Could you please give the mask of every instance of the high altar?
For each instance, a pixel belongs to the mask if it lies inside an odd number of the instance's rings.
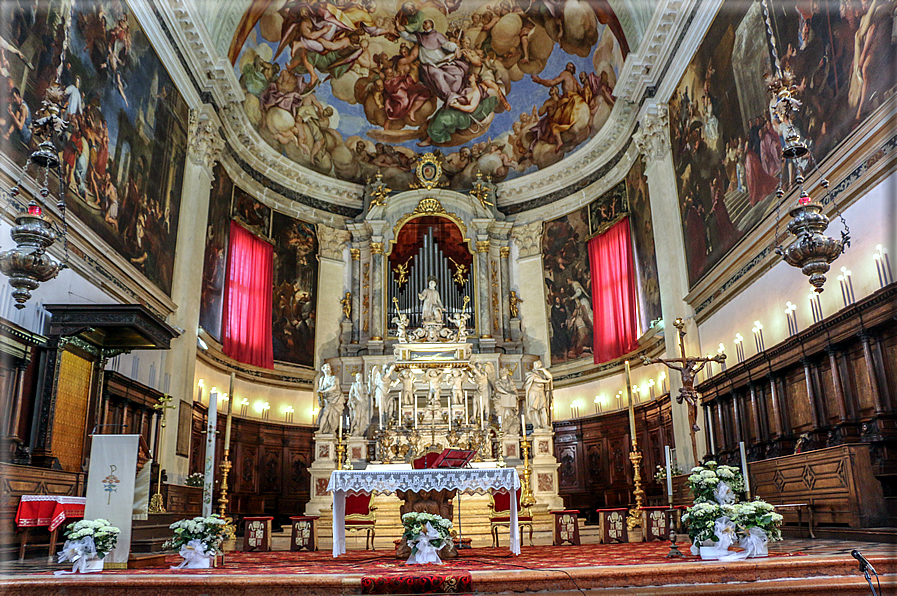
[[[339,346],[333,346],[334,357],[325,358],[316,386],[319,408],[308,514],[329,517],[332,502],[326,488],[333,469],[409,468],[413,458],[448,447],[477,450],[474,467],[515,466],[523,478],[521,421],[531,445],[529,463],[530,487],[535,500],[532,513],[549,525],[548,511],[561,508],[551,425],[552,379],[537,355],[523,353],[522,326],[515,293],[510,291],[510,225],[494,207],[494,185],[482,178],[468,195],[439,187],[443,177],[438,159],[427,153],[417,165],[418,188],[386,197],[389,191],[379,179],[367,184],[364,214],[351,224],[345,241],[351,257],[351,269],[346,275]],[[378,524],[400,526],[398,498],[378,496]],[[484,509],[489,497],[464,497],[473,509]]]

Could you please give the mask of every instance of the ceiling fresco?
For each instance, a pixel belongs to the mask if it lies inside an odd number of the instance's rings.
[[[364,183],[379,171],[392,190],[405,190],[413,185],[416,154],[435,151],[443,161],[444,186],[469,189],[478,171],[498,182],[547,168],[580,146],[604,126],[616,100],[613,89],[629,48],[618,17],[607,0],[490,1],[445,0],[334,2],[282,0],[253,0],[244,14],[230,43],[229,57],[245,94],[245,114],[264,140],[286,158],[317,172],[349,182]]]

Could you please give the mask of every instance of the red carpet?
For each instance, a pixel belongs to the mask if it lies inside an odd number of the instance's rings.
[[[155,574],[304,574],[314,573],[335,574],[360,574],[373,577],[390,575],[421,576],[438,574],[457,578],[459,572],[501,570],[565,568],[649,564],[673,564],[684,561],[694,562],[700,559],[689,554],[689,543],[679,543],[679,549],[686,557],[679,559],[668,559],[664,556],[669,552],[669,542],[601,545],[524,547],[520,556],[513,556],[507,548],[479,548],[462,550],[458,559],[448,560],[441,566],[405,566],[404,561],[395,558],[392,551],[352,551],[334,560],[330,551],[300,552],[279,551],[263,553],[228,553],[225,564],[209,570],[168,569],[182,560],[176,555],[167,556],[165,568],[110,570],[104,573]],[[778,556],[802,555],[792,553]]]

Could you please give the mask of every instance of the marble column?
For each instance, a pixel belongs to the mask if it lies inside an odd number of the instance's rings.
[[[542,221],[537,221],[529,224],[513,227],[511,234],[518,248],[518,257],[517,261],[518,277],[515,281],[516,290],[521,301],[519,307],[523,328],[524,352],[542,357],[547,365],[550,361],[550,346],[548,320],[546,304],[544,274],[541,249],[542,231]]]
[[[509,264],[510,246],[504,245],[499,247],[500,269],[501,286],[500,289],[500,298],[502,306],[502,317],[503,339],[507,340],[511,340],[510,319],[508,300],[510,293],[510,283]]]
[[[493,340],[492,323],[491,283],[490,278],[490,241],[488,231],[489,220],[473,220],[476,231],[476,265],[477,303],[476,308],[478,323],[478,332],[481,340]]]
[[[201,291],[206,236],[201,231],[206,229],[214,166],[225,144],[218,133],[219,125],[212,109],[205,106],[202,111],[191,111],[188,134],[188,151],[185,169],[178,229],[171,298],[178,306],[167,323],[183,330],[180,336],[171,342],[171,348],[164,358],[160,375],[170,374],[170,393],[174,398],[172,405],[177,407],[167,415],[167,430],[163,438],[161,466],[169,471],[169,482],[176,482],[188,474],[189,458],[176,455],[178,418],[177,409],[181,400],[191,402],[195,388],[194,384]]]
[[[317,231],[319,250],[319,278],[317,294],[315,341],[315,357],[314,366],[316,370],[323,364],[324,356],[335,353],[339,347],[339,338],[343,316],[340,301],[343,297],[344,263],[343,257],[345,248],[350,240],[349,232],[321,224],[317,224]]]
[[[675,169],[670,151],[668,110],[665,104],[649,104],[642,115],[639,128],[632,137],[645,162],[645,172],[649,189],[651,212],[655,235],[655,253],[664,257],[657,261],[662,310],[666,333],[665,358],[678,358],[680,354],[673,321],[679,317],[687,321],[685,344],[689,353],[701,354],[697,340],[697,327],[690,319],[693,315],[693,310],[683,299],[689,292],[684,240],[680,215]],[[686,405],[674,404],[672,408],[674,439],[677,447],[691,445],[690,427]],[[695,466],[690,449],[679,448],[676,455],[682,458],[685,469]],[[669,375],[670,395],[676,395],[682,383],[679,375],[672,371]],[[698,458],[702,457],[707,440],[701,436],[707,430],[703,428],[697,432]]]
[[[361,266],[360,262],[361,256],[361,249],[354,245],[350,250],[351,262],[351,281],[352,303],[351,319],[352,323],[352,332],[351,339],[352,343],[357,344],[360,338],[361,293]]]

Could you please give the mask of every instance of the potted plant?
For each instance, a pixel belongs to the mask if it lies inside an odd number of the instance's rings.
[[[441,550],[445,557],[457,556],[451,536],[452,522],[438,515],[426,513],[410,512],[401,516],[404,528],[403,537],[404,543],[410,547],[410,556],[405,564],[424,564],[429,563],[442,564],[439,554]]]
[[[220,552],[221,543],[223,539],[225,521],[219,514],[213,514],[207,517],[198,516],[192,519],[181,520],[170,525],[170,529],[174,530],[174,537],[166,542],[162,547],[168,549],[179,549],[179,554],[184,560],[176,568],[209,568],[213,557]]]
[[[687,482],[695,498],[695,503],[712,502],[731,504],[737,501],[744,492],[744,481],[740,470],[735,467],[724,465],[719,465],[714,461],[709,461],[704,464],[693,468]]]
[[[59,553],[59,562],[73,562],[73,567],[71,573],[86,573],[103,571],[105,556],[115,547],[120,529],[111,525],[109,521],[104,519],[80,520],[69,526],[64,534],[66,541],[62,549]]]
[[[760,499],[738,503],[732,506],[733,510],[731,518],[737,528],[740,537],[739,544],[747,553],[749,557],[768,556],[768,545],[769,541],[781,540],[781,526],[783,519],[782,515],[775,512],[774,506]]]

